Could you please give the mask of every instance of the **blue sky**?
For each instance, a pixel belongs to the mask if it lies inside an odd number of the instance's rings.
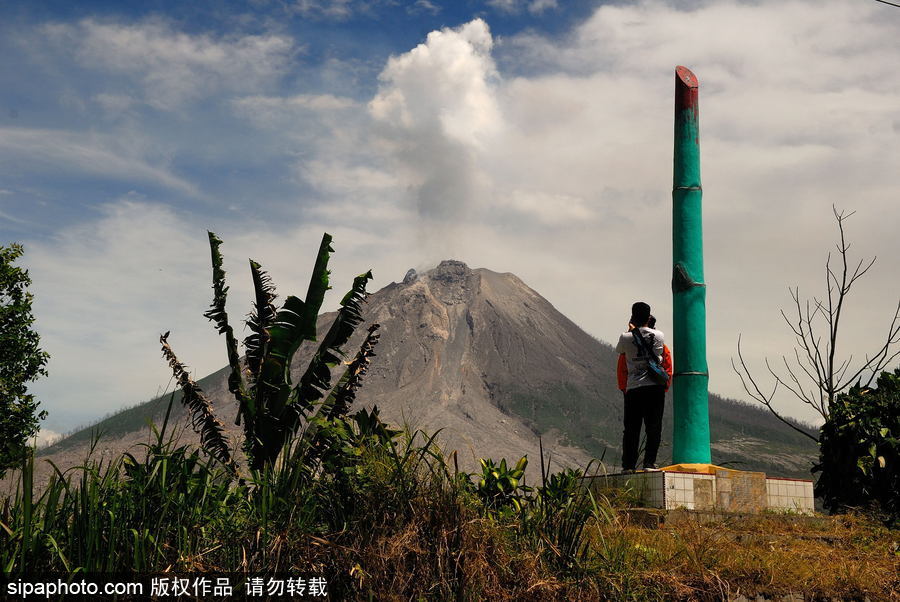
[[[222,236],[231,287],[231,315],[243,315],[250,297],[245,259],[252,256],[270,270],[282,295],[301,289],[323,229],[335,235],[335,291],[371,266],[376,288],[449,257],[519,276],[597,338],[613,341],[634,298],[649,300],[665,331],[671,320],[670,279],[671,97],[674,65],[687,64],[700,77],[712,390],[745,398],[730,365],[739,333],[753,366],[791,351],[792,342],[778,312],[789,305],[788,285],[821,297],[823,262],[836,237],[831,205],[857,212],[847,224],[855,254],[880,257],[849,307],[841,353],[864,356],[870,319],[887,324],[898,301],[896,228],[900,182],[900,10],[874,2],[571,2],[547,0],[424,1],[366,0],[258,0],[251,2],[0,2],[0,240],[24,242],[43,347],[51,353],[50,376],[34,386],[50,413],[46,428],[62,432],[95,417],[151,397],[169,384],[155,339],[168,329],[175,352],[201,376],[223,365],[222,344],[202,315],[209,302],[207,228]],[[815,415],[791,397],[778,398],[786,412],[809,420]],[[637,236],[659,256],[632,251]]]
[[[378,91],[378,76],[389,57],[418,45],[430,31],[456,26],[478,17],[490,19],[494,38],[529,30],[551,35],[564,35],[578,19],[590,13],[591,2],[578,3],[579,10],[562,9],[553,2],[453,2],[339,1],[323,0],[299,2],[77,2],[13,3],[4,7],[0,36],[2,46],[3,126],[35,132],[52,130],[63,137],[62,145],[82,146],[65,135],[115,138],[115,144],[127,145],[130,130],[150,146],[143,153],[157,156],[149,161],[136,188],[132,171],[121,165],[123,177],[112,177],[113,166],[68,165],[47,178],[50,165],[58,165],[63,149],[34,151],[36,156],[14,160],[4,175],[12,192],[5,200],[5,211],[24,217],[34,205],[41,207],[41,219],[29,224],[11,220],[1,224],[4,237],[49,235],[107,198],[122,194],[177,195],[182,206],[201,211],[227,203],[236,211],[264,201],[274,227],[282,223],[280,211],[296,207],[297,183],[284,184],[282,176],[292,157],[278,149],[252,147],[256,129],[246,120],[235,119],[230,102],[260,90],[268,95],[329,94],[364,102]],[[229,51],[234,61],[243,55],[244,65],[227,65]],[[115,57],[128,45],[135,55]],[[260,177],[267,179],[266,194],[260,194]],[[194,144],[178,144],[187,131]],[[203,82],[190,79],[207,79],[213,89],[203,90]],[[224,53],[219,56],[197,56],[203,53]],[[164,172],[151,170],[165,164]]]

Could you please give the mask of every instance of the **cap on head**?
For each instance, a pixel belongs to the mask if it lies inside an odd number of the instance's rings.
[[[637,302],[632,305],[631,318],[631,323],[637,326],[644,326],[649,320],[651,313],[651,308],[646,302]]]

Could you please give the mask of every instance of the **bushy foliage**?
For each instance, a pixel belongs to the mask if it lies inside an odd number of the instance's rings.
[[[20,465],[29,440],[39,429],[39,421],[46,417],[46,412],[37,410],[39,403],[27,390],[27,384],[48,373],[45,368],[49,355],[39,348],[39,336],[32,326],[33,322],[32,307],[33,295],[26,290],[31,283],[28,271],[12,264],[23,254],[23,246],[14,243],[8,247],[0,246],[0,479],[10,467]]]
[[[820,462],[813,470],[823,473],[816,486],[816,495],[822,497],[826,508],[833,511],[874,506],[889,523],[900,524],[900,367],[893,372],[881,372],[875,389],[856,385],[847,393],[838,396],[831,407],[829,419],[822,427],[820,438]]]

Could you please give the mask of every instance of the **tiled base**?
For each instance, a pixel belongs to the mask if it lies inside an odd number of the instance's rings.
[[[768,508],[773,509],[794,510],[804,513],[812,514],[814,510],[813,497],[813,481],[792,479],[769,477],[766,481]]]
[[[768,477],[763,473],[721,469],[712,474],[702,474],[670,471],[644,472],[591,477],[590,486],[599,489],[628,490],[645,507],[667,509],[713,510],[726,512],[757,513],[765,510],[786,511],[812,515],[814,509],[812,481]]]

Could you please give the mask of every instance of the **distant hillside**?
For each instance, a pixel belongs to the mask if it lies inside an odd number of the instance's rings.
[[[382,336],[376,356],[358,396],[358,405],[378,405],[386,419],[434,432],[440,428],[443,447],[459,450],[460,463],[473,469],[479,457],[514,458],[527,454],[536,464],[539,434],[556,464],[583,465],[592,457],[603,457],[609,466],[619,463],[622,423],[622,397],[616,386],[614,348],[588,335],[513,274],[470,268],[458,261],[445,261],[421,276],[411,270],[402,283],[392,283],[370,296],[365,313],[367,321],[380,323]],[[710,395],[713,461],[747,469],[763,470],[774,475],[807,477],[817,450],[812,442],[785,426],[762,408]],[[106,419],[99,425],[114,437],[143,429],[149,416],[160,417],[168,399],[157,399]],[[233,430],[234,404],[225,384],[225,368],[200,381],[214,401],[221,420]],[[90,431],[85,429],[44,450],[43,455],[60,453],[90,439]],[[669,399],[660,461],[665,462],[671,457],[671,403]],[[299,352],[295,369],[309,359],[309,348]],[[347,350],[352,350],[364,329],[360,328]],[[325,314],[320,326],[327,328],[331,315]],[[172,337],[177,352],[177,332]]]
[[[88,445],[94,432],[101,432],[103,439],[117,439],[147,428],[149,422],[158,422],[163,418],[171,396],[170,393],[145,402],[123,409],[103,418],[91,425],[78,428],[72,432],[65,434],[51,444],[39,450],[38,456],[49,456],[70,449],[74,446]],[[217,384],[227,380],[228,366],[223,368],[199,380],[198,384],[205,390],[214,390]],[[184,416],[180,404],[181,395],[179,390],[176,394],[173,406],[173,415],[177,418]]]

